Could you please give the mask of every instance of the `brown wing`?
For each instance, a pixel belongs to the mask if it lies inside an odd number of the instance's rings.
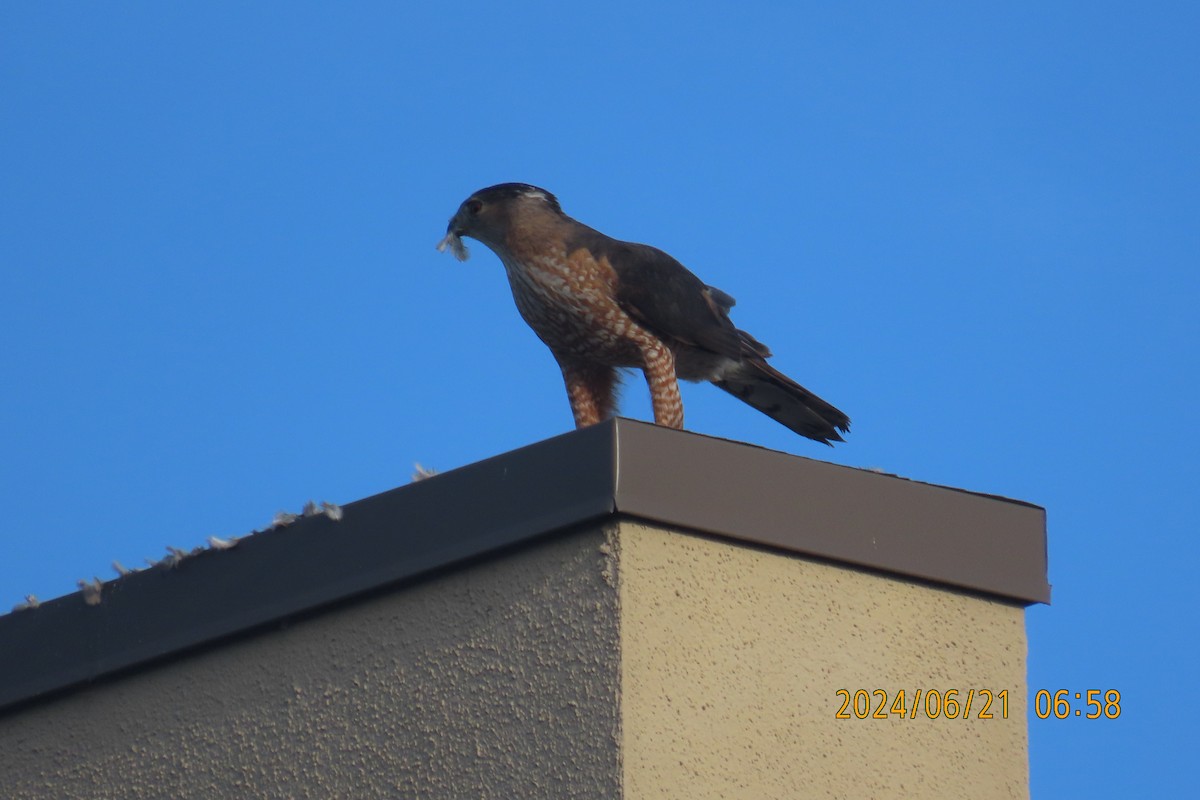
[[[654,247],[615,240],[582,225],[579,240],[571,244],[586,247],[596,256],[606,258],[616,272],[618,281],[616,300],[625,311],[660,337],[734,358],[743,356],[744,338],[730,320],[727,313],[734,300],[726,294],[708,286],[670,255]]]

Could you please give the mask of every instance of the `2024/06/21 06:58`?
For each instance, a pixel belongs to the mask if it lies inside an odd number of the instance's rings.
[[[969,719],[974,709],[976,719],[1007,719],[1009,715],[1009,690],[967,689],[928,690],[916,689],[910,697],[903,688],[892,693],[882,689],[864,690],[838,689],[835,694],[842,701],[835,715],[835,719],[887,719],[895,717],[913,719],[919,716],[928,718]],[[1087,690],[1079,692],[1064,689],[1053,692],[1042,688],[1034,694],[1034,713],[1039,719],[1079,717],[1085,719],[1117,719],[1121,712],[1119,690]],[[1071,700],[1082,702],[1081,706],[1073,706]]]

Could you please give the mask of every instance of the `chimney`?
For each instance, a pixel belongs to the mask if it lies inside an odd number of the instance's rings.
[[[242,798],[246,797],[565,798],[1029,797],[1025,606],[1049,601],[1044,510],[1027,503],[942,487],[620,419],[546,441],[343,506],[341,520],[317,515],[105,583],[95,605],[78,593],[0,617],[0,782],[7,798]]]

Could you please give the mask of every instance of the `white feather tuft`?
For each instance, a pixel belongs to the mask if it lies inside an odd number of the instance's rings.
[[[448,248],[458,261],[465,262],[469,257],[469,250],[462,241],[461,237],[452,232],[448,232],[444,238],[438,243],[437,248],[438,252],[444,252]]]
[[[13,607],[14,612],[38,608],[37,607],[41,604],[39,600],[35,595],[30,594],[25,596],[24,602],[18,604]]]
[[[167,546],[168,553],[159,563],[163,564],[167,567],[173,569],[178,567],[189,554],[181,549],[170,546]]]
[[[270,528],[274,528],[285,527],[295,522],[300,516],[294,513],[284,511],[280,511],[273,518]]]
[[[76,582],[82,591],[83,598],[86,604],[90,606],[99,605],[101,601],[102,587],[102,583],[98,577],[94,577],[92,581],[80,580]]]
[[[436,469],[428,468],[423,466],[419,463],[414,463],[414,471],[412,475],[412,481],[416,482],[428,479],[438,474]]]

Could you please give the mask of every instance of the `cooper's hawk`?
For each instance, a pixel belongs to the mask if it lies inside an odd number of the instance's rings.
[[[849,429],[849,417],[767,364],[770,350],[746,332],[737,329],[728,317],[735,300],[721,290],[708,286],[667,253],[650,246],[615,240],[565,215],[553,194],[529,184],[507,183],[480,190],[461,203],[437,249],[450,248],[460,261],[469,257],[460,237],[469,236],[488,246],[503,262],[519,312],[551,351],[561,368],[577,428],[591,425],[611,416],[616,409],[617,368],[642,368],[649,385],[656,424],[681,429],[684,415],[677,380],[709,381],[804,436],[829,445]]]

